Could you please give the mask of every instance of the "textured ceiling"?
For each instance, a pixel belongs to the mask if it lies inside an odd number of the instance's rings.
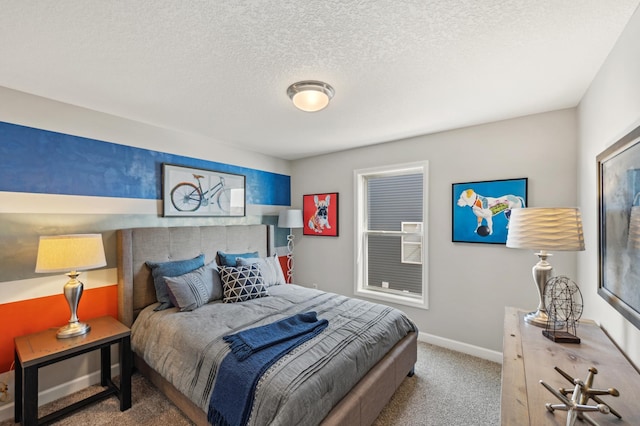
[[[577,105],[639,3],[640,0],[285,0],[200,0],[0,0],[0,86],[167,128],[203,135],[215,140],[286,159],[293,159]],[[297,111],[285,94],[290,83],[307,79],[322,80],[332,85],[337,93],[328,108],[315,114]]]

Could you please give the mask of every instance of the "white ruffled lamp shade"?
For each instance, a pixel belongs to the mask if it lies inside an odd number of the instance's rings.
[[[546,251],[581,251],[585,249],[580,209],[574,208],[518,208],[511,210],[506,246],[512,248],[539,250],[537,254],[540,260],[532,269],[533,278],[537,288],[539,298],[539,302],[537,310],[524,316],[526,322],[542,327],[547,325],[548,317],[543,301],[544,288],[548,279],[552,277],[553,267],[545,260],[551,255]]]

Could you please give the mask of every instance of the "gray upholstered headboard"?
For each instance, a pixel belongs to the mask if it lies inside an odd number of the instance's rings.
[[[206,263],[216,258],[217,251],[232,252],[247,252],[258,251],[262,257],[273,254],[273,225],[231,225],[229,226],[172,227],[137,228],[117,230],[118,290],[118,316],[121,322],[130,327],[140,311],[148,305],[156,302],[155,290],[149,267],[145,266],[145,261],[167,261],[191,258],[204,253]]]

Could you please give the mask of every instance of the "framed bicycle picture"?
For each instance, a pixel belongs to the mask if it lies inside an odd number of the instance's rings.
[[[176,216],[245,216],[245,190],[246,180],[245,176],[241,175],[175,165],[164,163],[163,168],[163,187],[162,191],[163,201],[163,216],[167,217]]]

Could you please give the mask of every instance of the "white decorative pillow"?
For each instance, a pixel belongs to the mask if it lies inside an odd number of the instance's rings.
[[[277,255],[272,255],[274,256],[263,258],[237,258],[237,266],[247,266],[253,264],[257,264],[260,268],[263,278],[265,286],[282,285],[287,283],[279,261]]]
[[[188,273],[175,277],[164,277],[171,303],[182,311],[191,311],[211,301],[222,298],[222,287],[217,268],[216,262],[213,261],[208,264]]]
[[[263,278],[260,269],[258,265],[254,264],[247,266],[236,266],[238,267],[225,266],[220,269],[220,274],[223,285],[224,298],[223,303],[232,303],[244,301],[261,297],[268,296],[268,292],[264,284]]]

